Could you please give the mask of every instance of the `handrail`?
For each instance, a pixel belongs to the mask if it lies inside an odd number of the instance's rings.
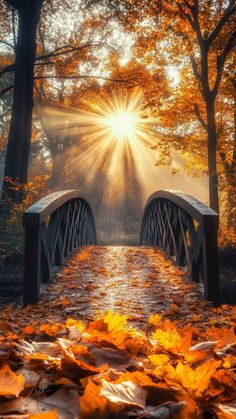
[[[212,229],[218,228],[218,214],[204,203],[203,202],[188,194],[184,193],[180,191],[172,190],[160,190],[155,192],[149,197],[145,207],[146,208],[153,199],[157,198],[161,198],[169,200],[187,212],[197,221],[203,225],[207,230]]]
[[[80,191],[75,189],[67,190],[54,192],[44,197],[31,206],[24,212],[23,217],[23,227],[27,228],[30,227],[35,227],[39,225],[46,220],[47,217],[54,211],[60,207],[66,202],[75,198],[80,198],[86,200],[86,199]]]
[[[167,251],[170,257],[173,257],[176,263],[181,266],[187,266],[189,273],[194,281],[197,282],[203,278],[205,297],[218,305],[219,299],[219,277],[217,236],[218,226],[218,214],[202,202],[191,196],[180,191],[160,190],[152,194],[147,201],[145,206],[140,235],[140,243],[144,245],[150,245],[157,246]]]
[[[55,273],[72,251],[81,245],[96,244],[96,231],[95,224],[91,208],[85,198],[79,190],[67,190],[65,191],[55,192],[43,198],[28,208],[23,215],[23,225],[25,229],[25,250],[24,273],[24,304],[34,303],[38,300]]]

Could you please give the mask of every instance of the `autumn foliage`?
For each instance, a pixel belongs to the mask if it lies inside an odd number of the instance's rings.
[[[76,319],[68,318],[64,324],[54,323],[26,325],[17,335],[10,331],[0,340],[0,355],[1,365],[0,374],[1,418],[17,417],[24,418],[129,418],[193,418],[216,417],[223,419],[235,417],[236,381],[235,369],[236,363],[236,337],[234,329],[236,310],[232,309],[232,316],[224,330],[214,326],[207,327],[202,331],[196,328],[190,323],[181,329],[176,326],[176,322],[162,319],[162,315],[151,315],[147,323],[146,331],[139,331],[128,325],[126,316],[111,311],[93,321],[85,323]],[[214,309],[217,316],[223,313],[222,309]],[[5,316],[9,313],[6,309]]]

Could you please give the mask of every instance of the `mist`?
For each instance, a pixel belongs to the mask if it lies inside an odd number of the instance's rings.
[[[208,188],[206,176],[199,178],[189,175],[184,170],[183,160],[179,154],[173,151],[173,161],[170,167],[156,167],[157,152],[150,148],[155,144],[156,134],[152,126],[154,121],[140,120],[134,133],[130,138],[118,138],[104,122],[104,115],[110,110],[102,108],[95,112],[63,107],[43,107],[42,122],[45,133],[44,155],[50,156],[50,168],[51,172],[50,187],[52,191],[75,188],[80,190],[86,197],[92,208],[95,219],[99,244],[137,244],[139,240],[139,234],[143,210],[148,197],[154,192],[161,189],[169,189],[182,191],[191,195],[193,190],[195,197],[207,203]],[[176,174],[171,173],[174,167],[178,169]]]

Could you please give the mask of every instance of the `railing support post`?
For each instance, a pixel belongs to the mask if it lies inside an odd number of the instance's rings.
[[[203,273],[204,289],[205,299],[212,301],[215,305],[219,305],[220,300],[219,281],[219,262],[218,253],[217,234],[217,230],[212,230],[208,231],[206,229],[203,233],[202,245],[203,247]]]
[[[40,226],[36,228],[25,228],[25,241],[24,264],[24,305],[37,302],[39,298],[40,294],[40,271],[41,249],[41,231]]]

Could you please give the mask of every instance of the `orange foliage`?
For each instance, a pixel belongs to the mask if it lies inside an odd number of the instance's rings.
[[[203,418],[206,411],[211,408],[219,418],[233,417],[231,413],[235,410],[236,391],[235,356],[235,348],[236,336],[233,328],[220,329],[215,327],[207,329],[205,333],[205,342],[195,338],[190,326],[180,329],[171,321],[162,321],[159,315],[150,316],[149,327],[155,328],[151,335],[128,327],[126,316],[110,311],[87,325],[75,319],[68,319],[65,325],[56,323],[45,324],[41,326],[34,325],[32,329],[37,337],[37,341],[28,341],[20,337],[9,335],[0,341],[0,360],[4,363],[0,371],[0,393],[4,403],[0,402],[0,415],[13,412],[28,414],[27,418],[58,418],[61,414],[59,399],[63,393],[63,412],[69,416],[72,409],[76,418],[91,417],[112,418],[112,415],[122,413],[124,418],[131,414],[136,418],[147,417],[151,414],[158,418],[164,417],[187,418]],[[190,358],[191,353],[202,354],[198,360]],[[29,325],[22,331],[27,335],[31,330]],[[42,333],[50,340],[42,341]],[[43,414],[40,406],[48,406]],[[132,349],[131,341],[136,346],[136,350]],[[39,387],[42,393],[39,398],[38,391]],[[217,339],[209,342],[208,337]],[[75,328],[78,333],[73,335]],[[48,398],[47,393],[53,395]]]

